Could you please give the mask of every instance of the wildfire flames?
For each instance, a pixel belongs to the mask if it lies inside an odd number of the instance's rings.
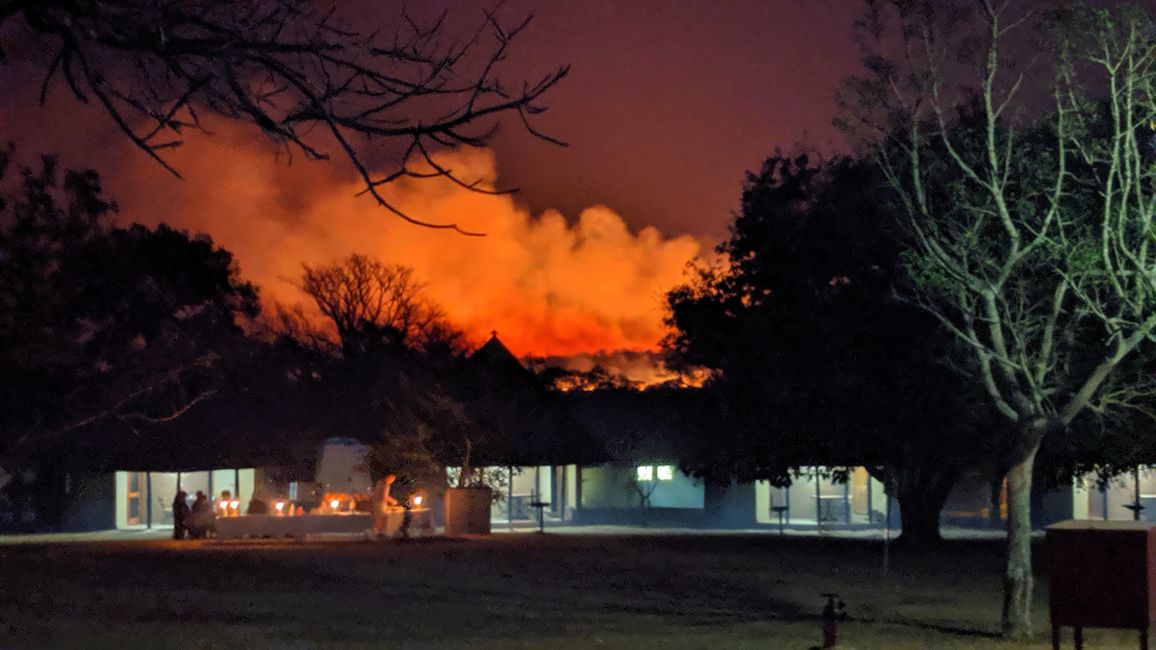
[[[652,351],[618,350],[610,352],[583,353],[561,356],[535,357],[528,360],[530,368],[540,373],[549,368],[560,369],[560,373],[551,373],[553,388],[564,391],[591,391],[609,385],[639,389],[662,385],[675,386],[685,388],[702,386],[710,377],[710,371],[704,368],[696,368],[686,372],[678,372],[668,368],[659,354]]]
[[[573,224],[553,210],[534,217],[509,195],[483,195],[441,180],[403,182],[388,189],[390,199],[403,209],[426,220],[459,223],[466,229],[487,233],[482,239],[414,227],[391,216],[366,197],[356,196],[360,188],[351,178],[339,178],[333,165],[296,161],[290,166],[270,155],[268,144],[236,133],[218,133],[216,137],[193,139],[170,157],[187,180],[174,182],[141,156],[111,174],[112,190],[130,219],[206,232],[236,254],[244,276],[260,285],[266,303],[305,304],[305,297],[289,282],[299,276],[302,264],[328,263],[357,252],[413,268],[431,296],[475,344],[496,329],[507,346],[518,355],[570,355],[607,350],[654,350],[664,333],[662,300],[665,292],[683,280],[685,264],[705,248],[691,236],[665,237],[650,226],[633,234],[618,215],[603,206],[588,207]],[[442,162],[464,180],[494,179],[496,166],[492,154],[477,151],[450,155]],[[131,192],[140,187],[163,187],[172,191]]]

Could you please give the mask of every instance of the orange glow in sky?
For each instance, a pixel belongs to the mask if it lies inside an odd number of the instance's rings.
[[[291,166],[272,157],[266,143],[235,133],[217,137],[193,139],[171,156],[186,181],[162,184],[172,192],[134,192],[128,196],[119,188],[146,187],[162,170],[142,157],[116,172],[114,188],[124,218],[151,224],[164,221],[174,226],[204,232],[235,253],[244,277],[260,285],[265,303],[306,304],[306,298],[289,282],[300,275],[301,265],[328,263],[357,252],[412,267],[430,295],[474,344],[482,343],[493,329],[516,355],[565,355],[602,350],[654,350],[663,335],[663,295],[683,280],[685,265],[705,248],[690,236],[666,237],[653,227],[632,233],[617,214],[602,206],[588,207],[571,223],[554,210],[534,216],[516,203],[516,196],[479,194],[443,181],[412,181],[391,187],[388,196],[407,212],[431,221],[455,222],[487,236],[476,238],[416,227],[391,216],[366,197],[357,197],[357,182],[336,176],[332,165],[295,160]],[[495,161],[487,150],[450,155],[442,162],[465,180],[495,177]]]

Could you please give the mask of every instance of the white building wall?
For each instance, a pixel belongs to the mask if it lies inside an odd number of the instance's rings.
[[[118,529],[127,528],[127,497],[128,479],[127,472],[119,471],[115,473],[115,495],[116,501],[115,520],[115,524]]]

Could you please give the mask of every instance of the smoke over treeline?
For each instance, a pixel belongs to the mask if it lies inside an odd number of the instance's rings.
[[[399,221],[362,195],[353,177],[341,177],[333,165],[275,159],[268,143],[234,132],[218,132],[215,138],[195,138],[169,156],[186,180],[172,183],[155,164],[136,156],[107,174],[125,218],[205,232],[236,254],[245,277],[260,285],[266,304],[300,305],[307,299],[289,282],[300,275],[302,264],[328,263],[356,252],[413,268],[416,277],[472,343],[480,343],[493,329],[517,355],[566,355],[603,350],[651,350],[663,336],[663,295],[682,279],[685,264],[705,248],[691,236],[666,237],[651,227],[632,233],[617,214],[600,205],[584,209],[572,223],[553,210],[534,216],[518,205],[515,196],[479,194],[442,180],[407,181],[389,188],[389,196],[399,207],[426,220],[457,223],[487,236],[476,238],[420,228]],[[497,165],[488,151],[452,154],[442,162],[462,179],[494,179]]]

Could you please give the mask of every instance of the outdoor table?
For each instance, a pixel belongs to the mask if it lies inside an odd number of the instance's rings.
[[[399,506],[392,506],[385,509],[378,516],[373,525],[374,532],[380,535],[391,537],[396,536],[399,532],[406,516],[406,508]],[[421,533],[428,534],[432,533],[433,527],[432,511],[428,508],[411,508],[409,512],[410,522],[409,534]]]
[[[544,509],[551,506],[551,502],[538,501],[534,501],[528,504],[538,510],[538,515],[539,533],[544,533]]]
[[[373,528],[373,517],[366,513],[350,513],[348,514],[311,514],[291,516],[285,515],[247,515],[224,517],[218,517],[215,522],[217,537],[222,538],[303,536],[315,534],[352,534],[365,533]]]
[[[816,500],[817,504],[816,515],[818,521],[835,521],[838,519],[833,512],[834,508],[838,505],[843,504],[846,498],[844,495],[812,495],[812,498]]]

